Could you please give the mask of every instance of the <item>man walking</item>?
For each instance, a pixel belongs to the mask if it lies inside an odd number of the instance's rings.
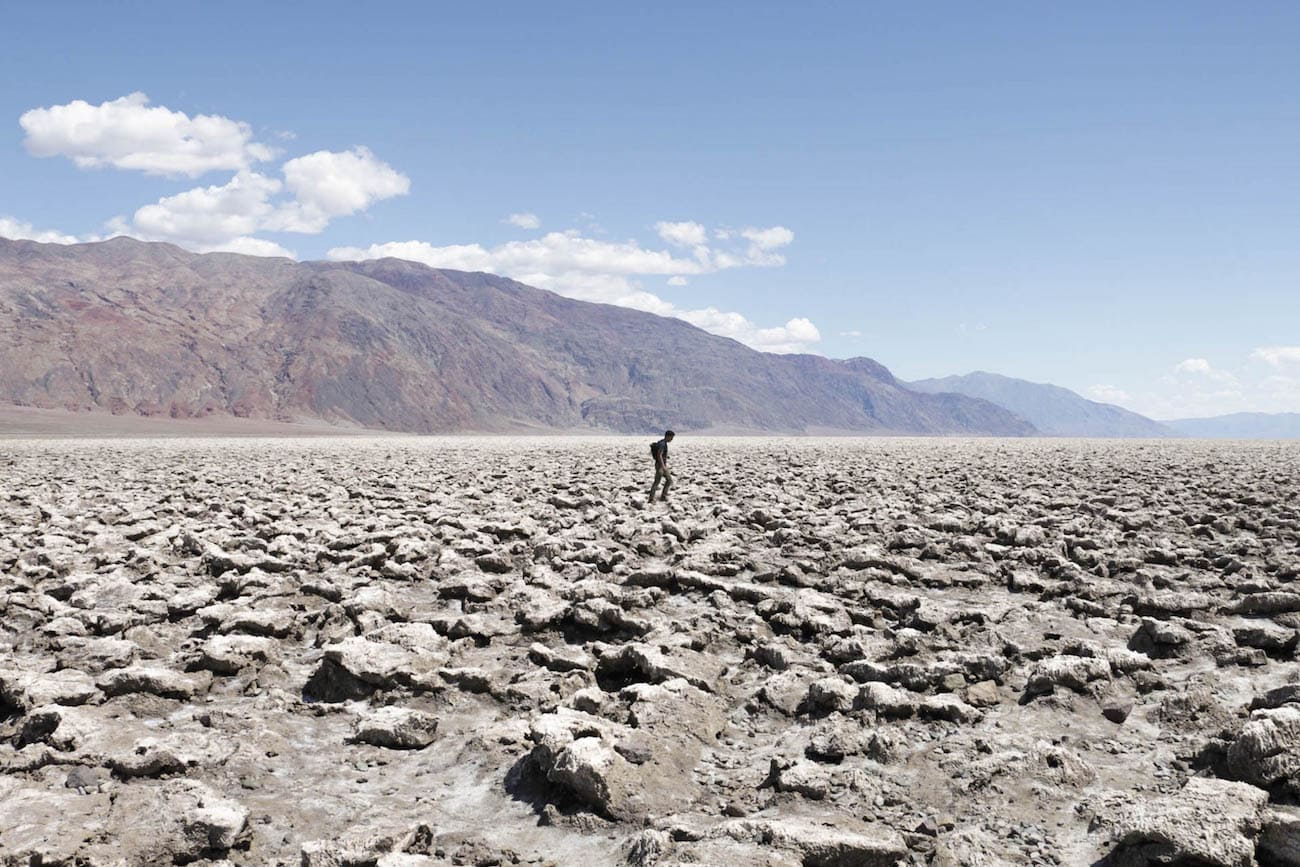
[[[672,483],[672,477],[668,467],[668,444],[673,440],[675,435],[672,430],[668,430],[662,439],[652,444],[650,448],[655,466],[655,472],[654,481],[649,492],[649,502],[653,502],[655,498],[655,492],[661,481],[664,481],[660,501],[667,501],[670,487]]]

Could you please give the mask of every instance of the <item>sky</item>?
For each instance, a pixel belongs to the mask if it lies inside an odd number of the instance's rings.
[[[537,3],[136,2],[9,4],[0,34],[0,236],[66,243],[126,235],[189,247],[311,259],[399,256],[441,267],[491,271],[578,298],[669,314],[765,350],[877,359],[904,380],[983,370],[1059,385],[1160,418],[1300,409],[1300,24],[1300,4],[1168,2],[1132,4],[768,2]]]

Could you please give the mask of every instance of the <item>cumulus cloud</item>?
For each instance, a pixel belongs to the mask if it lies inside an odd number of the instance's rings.
[[[1262,347],[1239,359],[1240,364],[1222,370],[1203,357],[1186,358],[1164,374],[1156,377],[1146,388],[1131,388],[1123,404],[1158,420],[1210,416],[1239,412],[1300,412],[1300,366],[1292,366],[1300,357],[1296,347]],[[1246,361],[1265,362],[1252,365]],[[1094,397],[1102,398],[1090,389]]]
[[[1130,395],[1124,389],[1106,384],[1095,384],[1086,389],[1087,394],[1092,399],[1106,403],[1117,404],[1130,400]]]
[[[1188,358],[1178,363],[1174,369],[1179,373],[1207,374],[1212,371],[1212,367],[1207,359],[1201,358]]]
[[[785,228],[743,230],[720,240],[740,241],[741,246],[719,249],[693,242],[708,239],[708,231],[694,223],[659,224],[655,226],[661,238],[679,249],[689,248],[689,254],[645,247],[633,240],[615,242],[586,237],[577,231],[551,232],[535,239],[509,242],[490,248],[477,244],[437,246],[421,241],[390,242],[363,247],[337,247],[326,254],[333,260],[360,260],[393,257],[420,262],[435,267],[496,273],[580,300],[615,304],[667,316],[675,316],[717,334],[731,337],[759,349],[774,352],[802,352],[822,338],[815,325],[805,318],[792,319],[782,326],[762,328],[740,314],[712,308],[683,309],[641,288],[636,277],[655,275],[668,276],[671,285],[684,285],[686,275],[699,275],[742,266],[770,267],[779,264],[766,254],[755,258],[750,251],[761,243],[766,252],[792,242],[794,234]]]
[[[344,152],[320,151],[286,161],[282,167],[285,189],[294,196],[294,201],[277,211],[278,225],[267,226],[293,232],[316,233],[321,232],[332,218],[350,215],[364,210],[377,201],[407,194],[410,188],[409,178],[377,158],[367,147],[356,147]]]
[[[667,281],[667,285],[676,287],[680,287],[688,285],[689,281],[686,277],[679,275],[674,275],[676,276],[669,277]]]
[[[234,238],[211,246],[200,248],[198,252],[230,252],[253,256],[298,258],[295,252],[269,240],[259,238],[243,236]]]
[[[785,227],[776,226],[768,228],[750,228],[742,229],[739,234],[750,241],[757,248],[767,250],[775,249],[786,246],[793,242],[794,238],[793,232]]]
[[[20,116],[19,122],[25,134],[24,144],[30,154],[38,157],[65,156],[82,168],[112,167],[158,175],[195,177],[212,170],[241,170],[274,157],[274,149],[254,141],[249,124],[216,115],[190,115],[161,106],[150,106],[148,96],[138,92],[94,106],[80,99],[61,105],[31,109]]]
[[[781,353],[792,353],[806,351],[811,344],[821,340],[820,332],[808,318],[794,318],[782,326],[763,328],[756,325],[739,313],[721,311],[713,306],[699,310],[677,310],[672,314],[712,333],[732,338],[762,351]]]
[[[662,221],[655,224],[655,229],[661,239],[670,244],[681,247],[698,247],[707,244],[707,229],[702,225],[695,222],[668,222]]]
[[[1180,375],[1178,379],[1186,380],[1191,379],[1201,379],[1214,383],[1221,388],[1230,388],[1235,387],[1239,384],[1236,376],[1228,371],[1216,369],[1207,359],[1196,357],[1183,360],[1174,366],[1175,373]]]
[[[739,234],[751,242],[746,254],[748,264],[760,265],[770,267],[784,265],[786,260],[782,254],[775,252],[792,243],[794,239],[793,232],[785,227],[777,226],[764,229],[750,228],[742,229]]]
[[[632,240],[617,242],[588,238],[574,231],[548,233],[539,238],[508,242],[489,249],[477,244],[438,246],[419,241],[391,242],[365,247],[339,247],[328,252],[331,259],[371,259],[392,256],[412,259],[435,267],[490,271],[523,280],[526,276],[553,286],[576,286],[585,282],[584,277],[599,276],[602,294],[611,290],[628,291],[633,287],[628,277],[635,275],[679,275],[711,273],[722,268],[706,254],[705,258],[684,258],[666,250],[649,249]]]
[[[135,231],[147,238],[174,241],[196,246],[219,245],[237,237],[249,235],[259,230],[274,216],[276,209],[269,199],[282,188],[281,181],[253,172],[241,172],[226,184],[195,188],[175,195],[161,198],[157,203],[144,206],[136,211],[132,220]]]
[[[666,275],[672,277],[705,274],[742,266],[772,267],[784,263],[784,259],[750,258],[747,252],[696,246],[689,256],[644,247],[635,240],[611,241],[589,238],[574,230],[548,233],[539,238],[504,243],[489,250],[477,244],[440,247],[417,241],[374,244],[366,248],[342,247],[329,251],[329,257],[336,259],[366,259],[397,255],[396,250],[406,251],[407,257],[437,267],[459,267],[445,263],[448,254],[460,262],[472,248],[475,260],[489,264],[478,269],[517,277],[521,273],[549,275],[551,279],[563,282],[562,275],[596,274],[624,277],[631,275]],[[776,227],[791,240],[793,233]]]
[[[395,258],[418,262],[437,268],[470,271],[494,271],[492,257],[485,248],[477,244],[435,246],[422,241],[405,241],[371,245],[367,248],[347,247],[332,248],[327,254],[330,259],[338,261],[365,260],[384,258]]]
[[[74,244],[80,241],[76,236],[66,234],[53,230],[38,230],[32,224],[12,217],[0,215],[0,237],[16,240],[30,240],[42,243],[63,244]]]
[[[1251,358],[1262,361],[1278,369],[1293,364],[1300,365],[1300,346],[1272,346],[1256,348],[1251,354]]]
[[[531,230],[538,229],[541,225],[541,220],[537,215],[530,212],[514,213],[505,218],[504,222],[522,229]]]
[[[363,210],[378,200],[407,193],[410,181],[362,147],[343,152],[319,152],[284,163],[284,181],[255,171],[241,171],[225,184],[193,188],[139,208],[129,221],[121,218],[111,224],[120,231],[149,240],[166,240],[200,251],[233,250],[240,252],[269,251],[260,255],[292,255],[286,248],[268,240],[250,237],[261,230],[313,234],[321,232],[332,219]]]

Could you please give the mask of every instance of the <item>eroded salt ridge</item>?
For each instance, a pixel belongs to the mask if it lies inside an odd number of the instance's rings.
[[[678,483],[673,509],[643,506],[649,458],[640,439],[5,442],[0,462],[0,850],[4,864],[87,865],[181,863],[352,865],[487,864],[935,865],[1144,863],[1300,864],[1300,673],[1294,659],[1300,617],[1300,447],[1278,444],[847,440],[708,440],[683,437],[673,447]]]

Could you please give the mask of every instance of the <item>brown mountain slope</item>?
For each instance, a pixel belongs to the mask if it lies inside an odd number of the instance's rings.
[[[840,362],[809,355],[784,356],[761,353],[676,320],[621,308],[576,301],[492,275],[442,271],[399,260],[353,263],[307,262],[226,254],[193,254],[169,245],[118,239],[96,244],[61,246],[0,239],[0,403],[182,417],[222,414],[271,419],[317,419],[372,428],[418,432],[585,427],[627,432],[720,427],[776,432],[835,431],[1021,435],[1034,431],[1026,421],[987,402],[955,395],[926,395],[910,391],[869,358]]]

